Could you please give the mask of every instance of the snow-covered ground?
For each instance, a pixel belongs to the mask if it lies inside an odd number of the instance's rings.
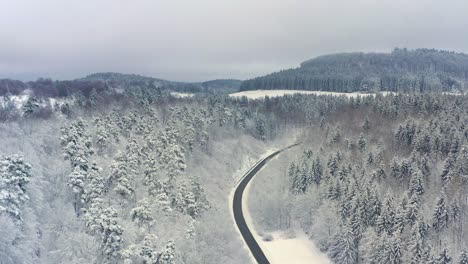
[[[267,96],[270,97],[277,97],[286,95],[299,94],[309,94],[322,95],[345,96],[349,98],[361,96],[372,96],[376,94],[370,93],[357,93],[359,92],[349,93],[332,92],[322,91],[317,91],[295,90],[253,90],[251,91],[246,91],[230,94],[231,97],[241,97],[245,96],[250,99],[261,99]],[[379,93],[385,96],[393,92],[383,92]]]
[[[331,264],[331,262],[324,253],[321,252],[307,236],[302,230],[295,230],[292,232],[283,232],[279,231],[264,235],[264,236],[269,235],[272,240],[268,241],[261,240],[260,245],[271,263],[306,264]]]
[[[292,264],[331,264],[331,262],[326,255],[319,251],[312,241],[308,239],[307,235],[302,230],[295,230],[292,237],[289,231],[287,234],[283,232],[276,232],[269,234],[262,234],[262,236],[255,231],[252,219],[249,210],[248,203],[247,203],[252,180],[250,181],[244,192],[242,202],[242,206],[245,220],[254,237],[270,262],[273,264],[281,264],[285,263]],[[230,202],[232,219],[235,226],[235,221],[232,212],[232,203],[234,192],[237,187],[237,185],[231,193],[229,198]],[[274,150],[270,150],[263,154],[260,160],[266,157],[274,152]],[[265,241],[264,237],[271,236],[270,241]],[[250,253],[253,263],[255,263],[254,257]],[[250,251],[245,244],[246,250]],[[277,155],[274,159],[278,159]],[[240,231],[239,234],[241,236]]]
[[[52,97],[48,98],[44,98],[40,100],[39,105],[43,107],[47,106],[54,107],[55,105],[56,104],[61,105],[67,102],[67,103],[72,104],[72,100],[69,98],[55,98]],[[11,100],[17,109],[20,109],[26,102],[30,97],[30,95],[28,94],[22,94],[20,95],[15,95],[9,96],[9,100]],[[6,98],[4,96],[0,96],[0,106],[4,106]]]
[[[192,93],[184,93],[174,92],[170,92],[170,93],[172,96],[180,98],[192,97],[195,95]]]

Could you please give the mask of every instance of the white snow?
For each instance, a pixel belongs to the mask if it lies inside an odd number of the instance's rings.
[[[183,98],[192,97],[195,95],[192,93],[184,93],[174,92],[170,92],[171,95],[178,98]]]
[[[71,104],[72,103],[70,99],[64,98],[55,98],[51,97],[49,98],[44,98],[39,102],[40,106],[44,107],[49,106],[53,108],[57,102],[58,105],[61,105],[67,102]],[[9,98],[13,103],[16,109],[21,109],[21,108],[30,97],[30,95],[28,94],[22,94],[20,95],[15,95],[9,96]],[[5,102],[5,98],[4,96],[0,96],[0,106],[4,106]]]
[[[449,95],[458,96],[462,96],[465,94],[461,92],[442,92],[443,95]]]
[[[231,97],[241,97],[245,96],[250,99],[261,99],[267,96],[270,97],[277,97],[286,95],[299,94],[307,94],[324,95],[341,96],[345,96],[349,98],[353,97],[364,96],[374,96],[374,93],[360,93],[356,92],[352,93],[344,93],[336,92],[318,91],[296,90],[253,90],[251,91],[246,91],[230,94]],[[385,96],[393,92],[381,92],[381,94]]]
[[[284,232],[278,231],[270,234],[274,239],[270,241],[261,241],[260,245],[271,263],[306,264],[331,264],[331,262],[326,255],[318,250],[312,241],[308,239],[307,235],[302,230],[293,230],[294,237],[290,237],[289,232]]]
[[[274,238],[270,241],[264,241],[262,237],[255,230],[249,210],[247,202],[252,180],[250,181],[244,192],[242,201],[244,217],[248,226],[256,240],[268,259],[273,264],[281,264],[285,263],[292,264],[331,264],[326,255],[319,251],[314,244],[303,231],[297,230],[294,231],[295,235],[293,238],[282,232],[275,232],[270,235]],[[232,204],[234,192],[237,187],[237,185],[232,191],[229,198],[230,204],[230,210],[233,223],[235,224],[232,207]],[[270,150],[261,156],[258,162],[247,171],[244,175],[263,159],[274,152],[274,150]],[[256,262],[246,245],[254,264]],[[243,179],[241,178],[238,183]],[[234,227],[238,230],[237,226]]]
[[[20,95],[13,95],[8,98],[13,102],[13,103],[17,109],[21,108],[24,103],[29,99],[30,95],[26,94],[22,94]],[[0,96],[0,104],[3,106],[5,102],[4,100],[5,100],[4,96]]]

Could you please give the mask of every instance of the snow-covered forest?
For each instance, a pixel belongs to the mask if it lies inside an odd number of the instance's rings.
[[[390,95],[386,97],[369,97],[358,100],[350,99],[348,104],[340,106],[338,111],[326,114],[304,131],[301,148],[274,162],[255,179],[249,199],[249,205],[258,229],[265,234],[280,230],[294,233],[299,229],[307,233],[316,244],[335,263],[467,263],[468,238],[467,229],[468,191],[468,122],[466,97],[423,95]]]
[[[143,86],[134,85],[121,91],[104,85],[100,91],[73,94],[53,100],[46,96],[31,94],[19,105],[6,96],[1,106],[0,147],[0,258],[3,263],[248,263],[250,259],[230,215],[229,195],[239,177],[266,151],[301,141],[301,146],[272,162],[268,180],[263,182],[261,174],[254,182],[249,200],[255,224],[263,231],[296,229],[306,233],[335,263],[448,263],[462,260],[467,244],[467,218],[468,102],[466,96],[423,94],[394,94],[359,97],[306,95],[300,94],[257,100],[212,94],[177,97],[149,82]]]

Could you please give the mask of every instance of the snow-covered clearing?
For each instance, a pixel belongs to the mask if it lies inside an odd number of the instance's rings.
[[[344,93],[336,92],[318,91],[296,90],[254,90],[250,91],[246,91],[230,94],[231,97],[241,97],[245,96],[250,99],[261,99],[267,96],[270,97],[277,97],[286,95],[301,94],[327,95],[338,96],[345,96],[349,98],[353,97],[364,96],[374,96],[374,93],[360,93],[356,92],[352,93]],[[381,92],[381,94],[385,96],[393,92]]]
[[[183,98],[192,97],[195,95],[192,93],[184,93],[174,92],[170,92],[171,95],[178,98]]]
[[[280,232],[280,231],[269,234],[259,234],[254,228],[253,222],[250,213],[248,203],[248,198],[252,181],[250,181],[245,189],[242,200],[242,205],[244,217],[248,226],[257,242],[262,249],[271,264],[280,264],[284,263],[293,264],[331,264],[326,255],[319,251],[312,241],[308,239],[307,235],[302,230],[296,230],[293,232]],[[232,191],[229,198],[230,202],[230,209],[233,222],[235,226],[234,216],[232,213],[232,202],[236,186]],[[259,160],[259,162],[275,151],[273,150],[268,150]],[[253,263],[257,262],[250,253]],[[247,171],[246,171],[244,175],[248,173],[257,163]],[[268,242],[263,239],[267,237],[269,237]],[[277,155],[273,160],[278,158]],[[263,169],[262,167],[257,174]],[[246,245],[246,249],[250,251]],[[241,178],[238,183],[243,179]]]
[[[321,252],[307,236],[302,230],[295,230],[292,232],[283,232],[279,231],[264,235],[263,237],[269,236],[268,237],[270,241],[260,240],[260,245],[267,256],[271,263],[306,264],[326,264],[331,263],[325,254]]]

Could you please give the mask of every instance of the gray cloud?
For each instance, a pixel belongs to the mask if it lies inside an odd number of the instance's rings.
[[[99,0],[95,1],[31,0],[0,0],[0,62],[0,76],[30,80],[42,76],[58,79],[76,78],[97,71],[113,71],[144,74],[173,80],[194,81],[218,78],[247,78],[298,65],[302,61],[321,54],[350,51],[389,51],[395,46],[412,48],[425,47],[468,52],[468,1],[464,0],[353,0],[167,0]]]

